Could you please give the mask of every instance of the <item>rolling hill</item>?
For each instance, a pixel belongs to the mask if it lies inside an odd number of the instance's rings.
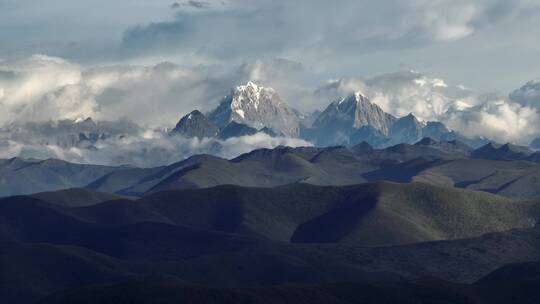
[[[70,189],[38,193],[37,193],[30,196],[48,203],[69,207],[81,207],[95,205],[108,201],[122,199],[122,197],[114,194],[91,191],[91,190],[83,188],[74,188]]]
[[[115,200],[87,207],[73,208],[52,205],[36,199],[27,197],[8,198],[0,201],[0,210],[4,216],[0,221],[5,230],[10,232],[3,235],[6,240],[61,243],[73,239],[90,240],[101,232],[110,231],[110,236],[118,236],[119,231],[128,234],[144,225],[156,230],[176,230],[182,235],[187,228],[261,238],[276,241],[303,243],[349,243],[365,246],[380,246],[404,244],[425,241],[467,238],[481,235],[485,233],[534,226],[540,217],[540,206],[538,202],[529,200],[517,201],[486,193],[442,187],[419,183],[405,184],[379,182],[352,186],[333,187],[296,184],[273,188],[249,188],[234,186],[220,186],[215,188],[159,192],[136,201],[126,200]]]
[[[96,179],[117,169],[113,167],[94,165],[75,164],[53,159],[43,160],[38,160],[15,158],[5,160],[0,160],[0,197],[27,194],[73,188],[84,187]]]
[[[416,181],[452,187],[483,191],[518,198],[539,198],[540,165],[515,146],[490,144],[475,150],[458,141],[437,141],[426,138],[414,144],[400,144],[383,149],[374,149],[365,143],[350,147],[338,147],[318,148],[314,147],[259,149],[229,160],[209,155],[198,155],[173,164],[152,168],[111,167],[73,164],[54,160],[43,161],[16,159],[0,161],[0,195],[8,196],[69,189],[83,187],[93,191],[116,194],[126,197],[140,197],[161,191],[206,188],[229,184],[247,187],[273,187],[301,182],[316,185],[340,186],[381,181],[407,183]],[[494,148],[493,155],[485,151]],[[516,152],[521,156],[513,157]]]
[[[157,293],[171,294],[160,287],[162,282],[173,282],[178,295],[164,300],[191,299],[193,295],[234,294],[233,299],[241,299],[246,291],[255,292],[250,300],[267,301],[259,296],[269,293],[274,301],[276,288],[288,294],[288,287],[276,287],[285,284],[300,284],[309,290],[351,282],[361,290],[382,289],[376,296],[397,288],[416,300],[417,290],[425,290],[426,286],[442,286],[443,295],[453,295],[456,284],[471,284],[505,264],[529,262],[540,259],[540,230],[531,219],[538,215],[538,204],[533,201],[519,201],[481,192],[440,187],[422,183],[402,184],[382,182],[359,185],[338,187],[296,184],[272,188],[249,188],[234,186],[161,192],[136,200],[117,199],[105,202],[66,204],[64,191],[46,194],[47,201],[25,196],[5,198],[0,201],[0,295],[11,303],[31,303],[54,292],[59,292],[46,301],[70,301],[91,291],[98,298],[88,297],[88,301],[101,301],[99,283],[111,293],[111,301],[120,301],[116,296],[116,287],[126,291],[127,286],[137,286],[142,281],[151,287],[146,295],[139,294],[140,300]],[[438,278],[425,285],[416,281],[426,277]],[[297,296],[287,295],[285,299],[296,300]],[[92,201],[100,194],[86,196]],[[502,231],[520,227],[527,229]],[[465,285],[476,291],[477,286]],[[350,296],[357,295],[352,287]]]

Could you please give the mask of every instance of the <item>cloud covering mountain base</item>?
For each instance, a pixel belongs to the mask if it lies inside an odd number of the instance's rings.
[[[13,140],[6,136],[0,137],[0,159],[11,158],[15,157],[45,159],[54,158],[79,163],[110,165],[130,165],[140,167],[155,167],[172,163],[197,154],[210,154],[225,158],[232,158],[258,148],[274,148],[278,146],[311,146],[311,143],[296,138],[274,137],[261,133],[255,135],[236,137],[225,140],[221,140],[213,138],[187,138],[179,136],[171,136],[161,131],[145,131],[139,134],[117,136],[101,140],[94,144],[79,142],[75,145],[69,145],[65,142],[44,141],[43,138],[26,133],[26,137]]]
[[[306,118],[311,111],[324,109],[328,104],[354,92],[360,92],[388,113],[400,118],[412,112],[420,121],[440,121],[451,129],[469,137],[481,137],[500,142],[527,144],[540,135],[539,101],[540,91],[537,81],[532,81],[508,95],[479,93],[462,85],[449,85],[443,80],[413,71],[401,71],[368,78],[353,77],[330,80],[322,86],[313,76],[316,72],[300,63],[285,59],[269,58],[256,60],[237,66],[208,65],[184,66],[167,62],[147,66],[139,65],[109,65],[84,67],[61,58],[36,55],[28,58],[0,61],[0,134],[1,158],[15,157],[58,158],[76,162],[107,164],[128,164],[140,166],[156,166],[176,161],[194,154],[209,153],[224,157],[232,157],[255,148],[265,147],[270,148],[278,145],[303,146],[311,144],[298,138],[272,137],[262,134],[232,138],[228,140],[170,137],[167,132],[181,116],[195,109],[207,112],[217,107],[220,100],[236,86],[251,80],[276,90],[288,105],[299,111],[301,117]],[[78,129],[70,131],[70,123],[80,122],[88,117],[95,119],[105,130],[102,138],[85,143]]]

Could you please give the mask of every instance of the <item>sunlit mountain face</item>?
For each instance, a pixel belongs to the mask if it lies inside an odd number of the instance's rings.
[[[453,303],[457,304],[538,303],[540,275],[540,67],[539,59],[540,3],[530,0],[448,1],[286,0],[66,1],[0,0],[0,303],[341,303]]]

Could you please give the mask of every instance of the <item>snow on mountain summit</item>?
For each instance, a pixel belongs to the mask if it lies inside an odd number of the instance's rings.
[[[337,120],[351,129],[358,129],[363,126],[371,126],[384,134],[387,134],[391,125],[396,119],[391,115],[386,113],[377,105],[373,103],[360,92],[356,92],[347,96],[337,100],[330,104],[315,122],[314,126],[318,127],[335,126]]]
[[[260,129],[265,127],[287,136],[296,137],[299,135],[299,121],[294,111],[287,105],[282,100],[278,93],[273,89],[260,86],[251,81],[239,86],[223,99],[218,107],[208,115],[209,120],[220,127],[223,127],[232,121],[244,124],[253,128]]]

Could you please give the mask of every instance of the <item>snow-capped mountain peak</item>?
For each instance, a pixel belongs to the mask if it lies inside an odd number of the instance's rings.
[[[345,102],[351,102],[356,101],[357,103],[362,101],[365,97],[366,98],[362,92],[358,91],[355,92],[349,95],[343,97],[335,101],[333,104],[338,105],[342,104]]]
[[[328,123],[333,125],[338,120],[350,126],[350,128],[357,129],[369,125],[387,135],[390,126],[395,120],[395,118],[389,114],[385,113],[380,107],[372,102],[360,92],[355,92],[336,101],[329,105],[323,113],[319,117],[315,123],[316,126],[320,127]]]
[[[249,81],[247,84],[239,86],[233,91],[233,99],[231,104],[232,110],[240,110],[239,116],[245,116],[242,113],[244,107],[252,107],[257,110],[262,99],[263,100],[268,100],[273,102],[277,104],[282,104],[281,98],[273,99],[273,95],[277,95],[273,88],[268,88],[259,86],[253,82]]]
[[[222,128],[233,121],[258,129],[266,127],[288,136],[296,137],[299,133],[299,122],[295,112],[284,103],[278,93],[273,89],[260,86],[251,81],[237,87],[227,96],[223,99],[218,108],[211,112],[208,117],[212,122]]]

